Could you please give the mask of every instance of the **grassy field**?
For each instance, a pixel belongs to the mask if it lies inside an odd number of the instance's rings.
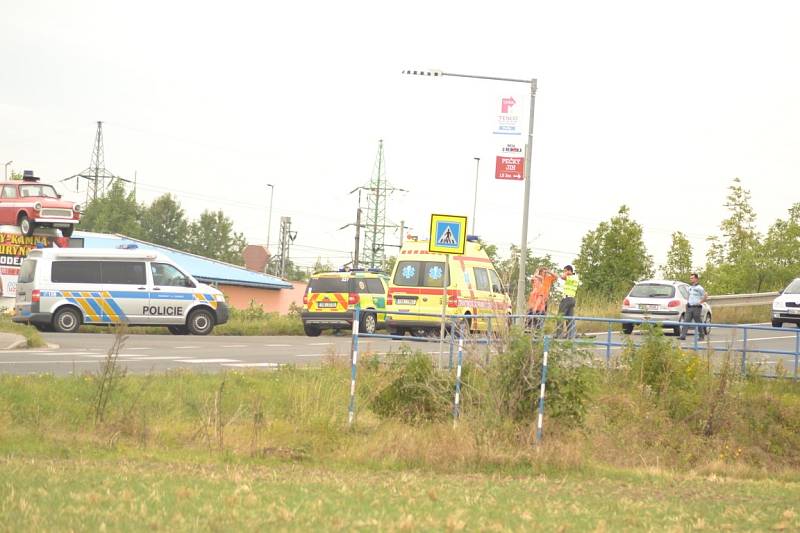
[[[49,459],[7,458],[0,461],[0,527],[9,530],[240,530],[474,530],[489,531],[534,530],[562,531],[701,530],[717,531],[796,530],[800,527],[800,484],[776,481],[726,479],[715,476],[688,476],[659,472],[626,473],[603,471],[556,474],[482,474],[460,475],[415,471],[375,471],[301,464],[226,463],[212,458],[192,464],[162,461],[152,457],[128,458],[111,457],[104,459]]]
[[[358,369],[356,427],[347,428],[350,366],[335,357],[318,368],[215,374],[177,372],[155,375],[127,375],[113,364],[90,374],[69,377],[0,375],[0,530],[282,529],[478,530],[800,530],[800,392],[796,383],[738,376],[733,366],[711,367],[700,357],[682,353],[657,333],[644,346],[625,353],[614,370],[575,367],[576,355],[567,348],[552,352],[544,440],[538,447],[533,441],[538,383],[524,377],[537,372],[538,351],[521,335],[508,338],[504,355],[485,363],[481,354],[470,354],[464,370],[462,417],[456,427],[451,420],[454,373],[432,370],[429,358],[406,351],[382,359],[365,354]]]

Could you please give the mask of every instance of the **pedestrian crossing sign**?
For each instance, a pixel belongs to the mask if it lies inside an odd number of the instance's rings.
[[[429,252],[452,254],[464,254],[466,238],[467,217],[463,216],[433,214],[431,217],[431,225],[429,245]]]

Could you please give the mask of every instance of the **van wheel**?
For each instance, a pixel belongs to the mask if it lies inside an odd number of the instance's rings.
[[[374,334],[377,328],[377,324],[376,315],[371,312],[364,312],[363,316],[359,322],[359,333]]]
[[[212,330],[214,326],[214,318],[210,311],[206,309],[198,309],[190,313],[186,325],[188,332],[194,335],[208,335]]]
[[[62,236],[67,238],[71,237],[74,231],[75,227],[75,225],[71,224],[69,226],[61,229]]]
[[[172,334],[175,335],[188,335],[189,331],[187,327],[183,326],[171,325],[172,326],[167,326],[168,331]]]
[[[69,307],[64,307],[57,311],[53,319],[53,327],[57,332],[66,333],[73,333],[77,331],[81,324],[81,315],[75,308]]]
[[[772,320],[771,324],[773,328],[778,328],[782,327],[783,323],[780,321]],[[797,325],[800,327],[800,324]]]
[[[622,326],[622,330],[624,334],[628,335],[632,334],[634,326],[633,324],[629,323],[623,323]]]
[[[18,224],[22,233],[26,236],[32,236],[34,232],[35,227],[35,223],[30,220],[26,214],[22,213],[19,217]]]
[[[320,336],[321,332],[321,329],[317,327],[312,325],[308,325],[304,324],[304,331],[307,336],[312,337],[316,337]]]
[[[53,327],[51,324],[47,324],[35,323],[32,325],[40,332],[51,332],[53,331]]]

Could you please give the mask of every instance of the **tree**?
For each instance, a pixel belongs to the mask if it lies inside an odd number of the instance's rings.
[[[90,201],[81,219],[80,226],[81,230],[105,233],[115,233],[137,238],[141,238],[142,233],[141,222],[143,208],[137,203],[134,192],[127,193],[121,180],[114,180],[105,194]]]
[[[720,223],[721,236],[713,236],[708,239],[710,243],[704,276],[707,290],[721,294],[759,292],[763,289],[768,273],[768,262],[761,242],[761,236],[755,229],[756,215],[751,205],[751,193],[742,187],[740,178],[735,178],[730,188],[724,205],[728,210],[729,216]]]
[[[661,270],[665,279],[678,280],[686,280],[692,272],[692,248],[690,242],[682,232],[679,231],[672,234],[672,242],[667,254],[667,259],[666,264],[662,266]]]
[[[636,281],[653,276],[653,259],[648,254],[642,238],[643,234],[641,225],[630,218],[629,208],[623,204],[615,216],[608,221],[601,222],[596,229],[588,232],[583,239],[579,255],[575,262],[575,267],[582,280],[584,290],[605,297],[615,298],[622,297]]]
[[[777,290],[783,288],[794,278],[798,276],[798,265],[800,265],[800,203],[796,203],[788,211],[789,215],[786,220],[778,219],[769,229],[763,247],[763,254],[768,264],[768,270],[764,290]]]
[[[189,251],[198,255],[238,265],[243,265],[242,252],[247,243],[242,234],[233,232],[233,223],[221,210],[214,212],[206,210],[201,215],[199,219],[190,225]]]
[[[189,238],[189,224],[186,219],[184,210],[171,194],[164,194],[151,203],[148,207],[143,210],[141,223],[143,240],[180,250],[187,250]]]

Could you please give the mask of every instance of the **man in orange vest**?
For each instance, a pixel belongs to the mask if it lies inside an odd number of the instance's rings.
[[[546,313],[551,288],[558,276],[543,267],[539,267],[531,279],[532,289],[528,301],[528,314],[536,318],[528,319],[528,326],[534,329],[540,329],[544,323],[543,317]]]

